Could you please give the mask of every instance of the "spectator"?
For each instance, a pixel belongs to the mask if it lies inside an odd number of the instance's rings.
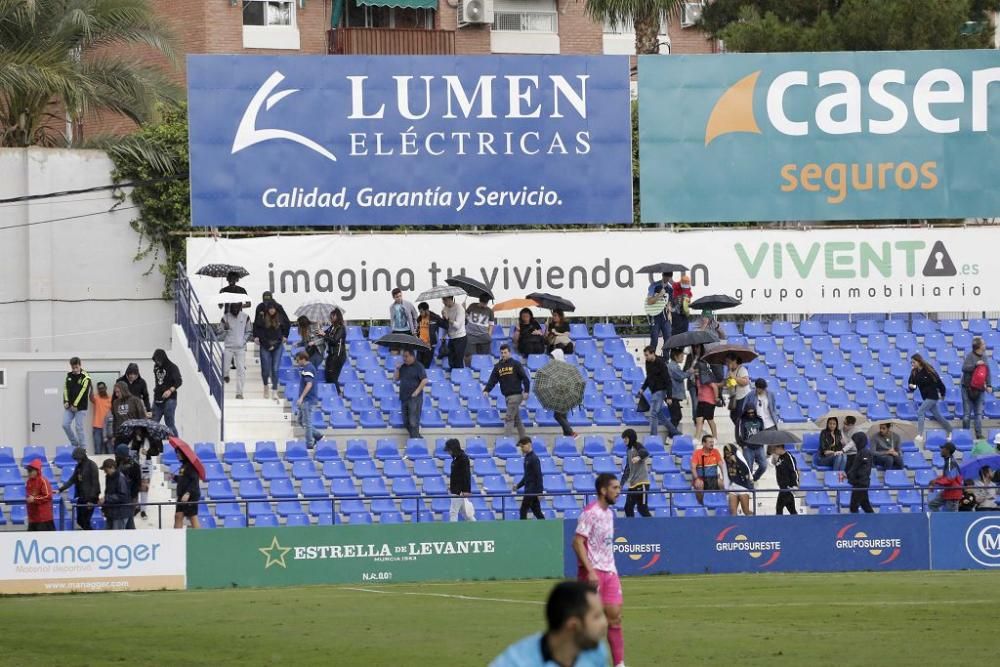
[[[842,435],[845,441],[852,438],[857,424],[857,419],[852,415],[847,415],[844,419],[844,423],[842,427]]]
[[[452,456],[450,479],[450,490],[452,497],[449,515],[450,522],[458,522],[460,512],[467,521],[476,521],[473,504],[469,499],[471,495],[471,468],[469,456],[462,449],[458,439],[451,438],[446,441],[444,450]],[[405,351],[404,355],[413,355]]]
[[[723,341],[727,340],[727,336],[720,323],[714,316],[713,311],[704,310],[699,321],[698,330],[708,331],[712,333],[717,337],[719,341]]]
[[[679,282],[673,284],[671,304],[671,335],[676,335],[687,332],[690,326],[689,317],[692,294],[690,277],[685,274],[681,277]]]
[[[830,467],[836,471],[844,471],[846,467],[846,458],[842,433],[839,428],[839,420],[832,416],[827,422],[827,428],[821,431],[818,449],[815,455],[814,460],[816,466]]]
[[[142,489],[142,472],[137,460],[133,458],[129,445],[116,445],[115,452],[115,464],[118,471],[127,484],[129,500],[128,512],[125,529],[135,530],[134,515],[140,512],[139,499]]]
[[[971,490],[974,511],[1000,511],[1000,506],[997,505],[996,498],[996,486],[993,480],[993,470],[988,466],[982,466],[979,471],[979,474]]]
[[[730,444],[724,447],[724,458],[726,466],[728,501],[730,516],[737,516],[738,510],[742,508],[743,516],[753,516],[754,512],[750,502],[750,496],[754,486],[749,465],[736,445]]]
[[[561,428],[563,435],[568,437],[577,438],[578,434],[573,429],[568,420],[568,416],[566,412],[553,411],[554,418]],[[565,361],[563,350],[556,349],[551,352],[552,360],[561,361]]]
[[[111,409],[113,441],[116,446],[129,443],[130,438],[122,433],[122,426],[125,421],[144,418],[146,414],[141,400],[130,393],[128,383],[119,380],[113,391],[112,410]]]
[[[147,415],[152,416],[151,408],[150,397],[145,379],[141,377],[137,363],[130,363],[127,367],[124,375],[118,378],[115,383],[125,381],[131,395],[139,398],[143,404]]]
[[[465,364],[465,351],[467,346],[466,315],[465,309],[461,304],[457,303],[454,297],[446,297],[442,299],[444,306],[442,313],[442,318],[448,325],[448,354],[450,369],[463,368]]]
[[[679,425],[682,420],[681,404],[687,397],[686,384],[691,372],[683,370],[682,365],[684,354],[683,348],[674,348],[669,351],[670,360],[667,366],[671,381],[669,397],[667,401],[671,422],[676,429],[680,432]]]
[[[116,530],[124,530],[132,516],[131,500],[127,480],[118,470],[114,459],[108,458],[102,463],[101,470],[105,472],[105,495],[100,501],[105,518],[109,529]]]
[[[896,433],[891,431],[891,423],[881,423],[877,434],[873,436],[874,450],[874,463],[881,468],[899,470],[903,469],[900,436]]]
[[[421,438],[419,431],[423,401],[423,391],[428,382],[424,367],[418,362],[412,350],[403,350],[403,363],[395,369],[394,377],[399,383],[399,396],[401,404],[402,416],[410,438]]]
[[[273,299],[273,295],[271,291],[265,291],[262,295],[262,301],[257,306],[255,310],[254,319],[255,325],[265,312],[273,309],[277,314],[279,325],[283,332],[283,336],[287,339],[290,329],[290,319],[282,305]]]
[[[26,465],[28,476],[25,485],[27,512],[28,531],[55,531],[53,516],[52,498],[53,492],[51,484],[42,474],[42,464],[40,459],[34,459]]]
[[[108,392],[106,382],[97,382],[97,394],[92,397],[92,427],[94,448],[95,454],[101,455],[109,452],[112,433],[105,434],[105,422],[111,410],[112,398]]]
[[[756,413],[762,421],[762,430],[778,429],[779,422],[775,397],[773,393],[769,390],[767,381],[763,378],[757,378],[754,383],[754,393],[748,394],[746,402],[756,404]]]
[[[646,377],[640,388],[640,397],[647,388],[651,392],[648,415],[649,421],[650,434],[655,437],[658,433],[658,424],[663,424],[667,431],[669,438],[681,434],[671,419],[670,413],[665,406],[666,395],[673,390],[673,382],[667,365],[663,359],[655,354],[655,349],[651,346],[645,346],[644,351]]]
[[[393,301],[389,309],[389,321],[393,333],[402,333],[412,335],[417,335],[417,322],[418,314],[412,303],[404,300],[401,288],[397,287],[391,291]]]
[[[918,389],[922,398],[922,402],[917,410],[917,442],[923,441],[925,415],[929,413],[946,431],[946,442],[951,440],[952,426],[942,415],[938,404],[939,400],[945,397],[947,389],[935,369],[918,354],[912,354],[911,359],[911,372],[908,382],[908,386],[911,391]]]
[[[700,438],[704,424],[708,424],[713,439],[717,437],[717,429],[714,419],[715,409],[719,400],[719,390],[713,371],[708,363],[699,358],[694,367],[697,392],[697,406],[695,414],[695,440]]]
[[[178,452],[178,458],[181,465],[177,474],[172,477],[177,484],[176,491],[177,502],[175,506],[174,529],[183,529],[185,518],[189,519],[192,529],[200,528],[198,513],[200,494],[199,476],[195,468],[186,457],[183,452]]]
[[[296,321],[300,339],[296,346],[301,348],[307,353],[310,363],[317,369],[323,366],[326,344],[323,330],[319,324],[310,322],[308,318],[304,316],[300,316]]]
[[[671,328],[670,319],[672,311],[673,293],[672,273],[663,273],[659,283],[651,283],[647,291],[646,302],[646,312],[651,318],[650,346],[657,350],[659,338],[662,333],[665,342],[671,335]]]
[[[554,309],[549,320],[546,333],[547,351],[551,352],[557,349],[562,351],[566,354],[572,354],[574,350],[574,346],[569,334],[570,329],[570,325],[566,318],[564,311],[558,309]]]
[[[248,314],[244,312],[239,304],[229,304],[222,318],[222,326],[225,333],[223,359],[224,380],[227,384],[230,380],[228,371],[232,365],[235,369],[237,377],[235,399],[242,399],[245,387],[246,373],[246,345],[253,335],[253,326]]]
[[[539,458],[533,451],[533,445],[531,439],[525,436],[518,440],[517,445],[524,458],[524,472],[522,478],[513,489],[514,493],[523,488],[523,495],[520,510],[520,520],[526,520],[529,509],[537,520],[541,520],[545,518],[540,505],[540,495],[544,493],[542,472]]]
[[[496,322],[496,318],[492,309],[488,304],[490,296],[482,295],[477,302],[469,305],[466,311],[466,322],[467,342],[465,360],[466,367],[470,364],[472,355],[491,355],[492,336]]]
[[[873,460],[873,456],[870,449],[867,436],[861,432],[853,434],[852,439],[855,446],[856,454],[850,466],[846,472],[847,480],[852,488],[850,503],[850,513],[858,513],[859,508],[866,513],[874,513],[869,497],[869,490]]]
[[[346,339],[346,328],[342,313],[339,309],[333,309],[330,314],[330,324],[324,333],[324,339],[326,343],[325,378],[326,382],[334,385],[339,395],[343,392],[339,379],[347,358]]]
[[[226,277],[227,285],[220,289],[219,293],[239,294],[246,295],[248,294],[245,288],[237,284],[240,278],[239,272],[229,272]],[[241,305],[248,308],[251,306],[249,299]]]
[[[787,509],[790,515],[796,515],[795,497],[791,490],[797,488],[800,482],[798,468],[795,458],[787,452],[784,444],[773,445],[773,450],[776,480],[780,490],[777,497],[776,514],[781,515]]]
[[[506,411],[504,416],[505,436],[511,436],[516,427],[518,436],[521,440],[526,437],[526,432],[520,413],[520,408],[523,401],[527,400],[530,389],[530,380],[521,363],[512,357],[509,345],[505,343],[500,346],[500,360],[495,366],[483,390],[488,396],[493,387],[499,383],[501,392],[506,402]]]
[[[535,319],[531,310],[524,307],[519,313],[519,318],[512,335],[512,339],[516,349],[525,358],[531,354],[541,354],[545,352],[545,346],[544,329]]]
[[[431,348],[429,349],[420,349],[417,355],[418,360],[426,369],[432,366],[435,350],[437,346],[440,328],[447,328],[446,324],[439,315],[430,311],[429,305],[425,302],[421,302],[418,306],[419,315],[417,321],[418,337]]]
[[[749,438],[762,430],[764,422],[757,414],[753,401],[745,401],[740,403],[745,406],[745,410],[737,426],[737,443],[742,447],[742,454],[745,462],[753,474],[753,482],[758,482],[767,469],[767,457],[764,446],[748,443]]]
[[[75,487],[76,524],[83,530],[92,530],[91,521],[95,506],[98,502],[100,494],[100,485],[97,465],[88,458],[85,448],[79,447],[73,450],[72,457],[77,462],[71,477],[57,489],[60,494],[70,487]]]
[[[158,349],[153,352],[152,360],[154,364],[154,386],[152,419],[158,423],[162,418],[171,434],[177,437],[178,433],[175,423],[175,415],[177,403],[177,391],[182,384],[182,378],[178,367],[170,360],[162,349]]]
[[[696,450],[692,456],[691,467],[696,497],[699,503],[703,502],[703,491],[715,491],[723,489],[720,480],[722,474],[723,458],[715,448],[716,440],[714,436],[707,434],[701,437],[701,448]]]
[[[84,422],[90,398],[92,394],[91,378],[83,369],[79,357],[72,357],[69,362],[71,370],[66,377],[64,387],[64,406],[63,429],[70,443],[74,447],[86,446],[84,431]]]
[[[743,404],[751,390],[750,376],[746,368],[742,365],[742,361],[738,355],[731,353],[726,355],[725,362],[728,373],[725,384],[730,393],[729,410],[731,420],[736,427],[744,411]]]
[[[942,474],[932,481],[932,485],[940,489],[930,500],[928,504],[929,509],[934,512],[942,510],[949,511],[957,511],[959,502],[963,495],[963,479],[958,465],[954,458],[955,447],[951,442],[947,442],[941,446],[940,453],[943,459]]]
[[[323,432],[314,431],[313,415],[318,401],[318,389],[317,370],[310,360],[310,356],[304,351],[299,351],[295,357],[295,364],[299,368],[300,380],[300,392],[296,404],[298,411],[298,421],[304,432],[304,437],[307,448],[313,448],[318,441],[323,438]]]
[[[963,361],[961,382],[963,403],[963,416],[962,421],[964,429],[970,429],[970,422],[974,423],[976,439],[983,439],[982,426],[982,418],[984,403],[984,392],[992,392],[990,369],[985,356],[985,344],[982,338],[976,336],[972,341],[972,348]]]
[[[645,447],[639,443],[635,430],[628,428],[621,435],[626,447],[626,453],[624,459],[624,467],[621,478],[621,485],[627,495],[625,507],[625,513],[627,517],[634,517],[636,508],[642,517],[650,517],[651,513],[648,507],[648,494],[650,485],[647,461],[649,454]]]
[[[270,392],[274,391],[274,397],[278,399],[278,373],[284,345],[290,332],[290,325],[279,304],[272,299],[266,299],[258,308],[253,328],[253,333],[255,341],[259,347],[262,379],[264,384],[263,395],[265,399],[270,397]],[[271,294],[265,291],[265,295]]]
[[[606,667],[610,658],[607,648],[601,641],[607,631],[608,625],[597,588],[592,584],[584,582],[566,581],[556,585],[549,595],[546,605],[547,632],[533,634],[513,644],[490,663],[490,667],[533,667],[547,665],[572,665],[576,667]]]

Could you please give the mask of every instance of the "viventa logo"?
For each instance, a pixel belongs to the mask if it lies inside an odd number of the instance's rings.
[[[276,70],[258,90],[250,102],[241,119],[232,148],[232,154],[259,143],[274,140],[286,140],[299,144],[336,163],[337,159],[333,153],[318,143],[297,133],[286,130],[271,128],[257,128],[257,121],[262,105],[266,112],[283,99],[299,91],[299,89],[290,89],[271,94],[286,77]]]

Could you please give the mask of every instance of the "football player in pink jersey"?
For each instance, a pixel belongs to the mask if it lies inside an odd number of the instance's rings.
[[[597,499],[586,507],[579,516],[573,546],[578,562],[578,580],[588,581],[597,586],[608,624],[607,636],[615,667],[624,667],[624,646],[621,622],[623,597],[614,557],[613,545],[614,533],[614,511],[612,507],[621,493],[621,483],[614,474],[601,473],[596,480]]]

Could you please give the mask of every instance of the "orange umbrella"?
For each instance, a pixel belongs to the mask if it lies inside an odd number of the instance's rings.
[[[525,308],[539,307],[538,303],[530,299],[516,298],[495,304],[493,308],[494,313],[505,311],[519,310]]]

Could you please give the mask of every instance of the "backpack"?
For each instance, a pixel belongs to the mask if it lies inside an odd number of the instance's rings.
[[[975,367],[970,378],[969,388],[980,392],[985,390],[987,384],[988,368],[984,363]]]

